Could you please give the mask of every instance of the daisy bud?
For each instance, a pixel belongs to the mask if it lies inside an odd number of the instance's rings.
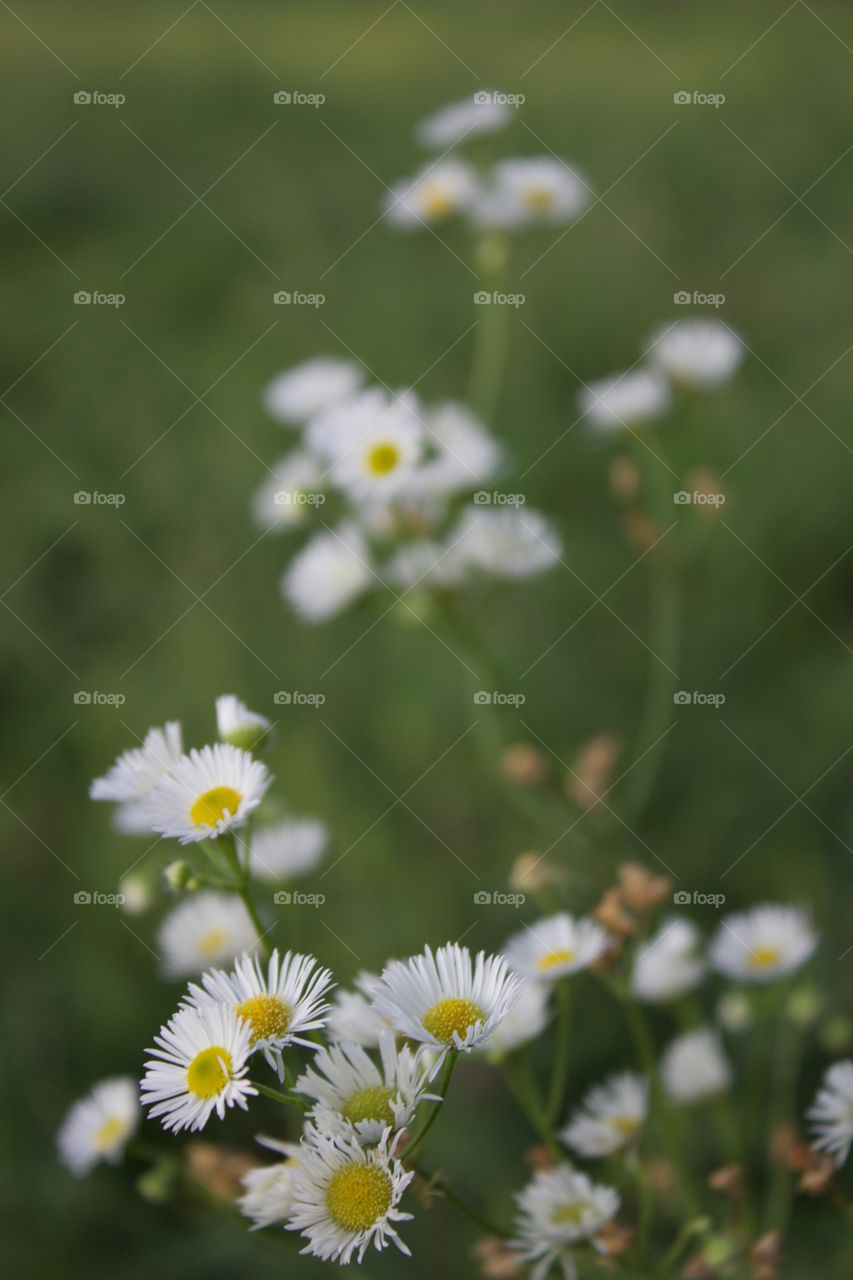
[[[509,885],[512,890],[527,893],[538,893],[558,885],[565,878],[562,870],[547,863],[545,856],[533,850],[519,855],[511,869],[509,877]]]
[[[787,1015],[792,1022],[799,1027],[805,1029],[814,1024],[820,1014],[822,1005],[819,993],[812,987],[798,989],[793,992],[788,1000],[786,1009]]]
[[[476,1242],[471,1251],[479,1266],[479,1273],[488,1280],[506,1280],[522,1274],[524,1264],[517,1254],[509,1248],[503,1240],[493,1237],[487,1237]]]
[[[744,1185],[743,1169],[740,1165],[734,1164],[719,1168],[711,1173],[708,1179],[708,1188],[737,1200],[742,1196]]]
[[[631,909],[642,912],[649,911],[670,897],[672,890],[672,881],[666,876],[654,874],[640,864],[634,863],[622,863],[618,870],[618,882],[624,900]]]
[[[609,931],[624,937],[628,937],[636,931],[637,925],[635,919],[625,911],[621,891],[616,887],[612,887],[605,892],[601,901],[593,913],[594,918],[605,928]]]
[[[522,742],[511,745],[505,750],[501,762],[501,770],[507,780],[525,786],[539,786],[547,779],[550,770],[548,761],[544,754],[531,744]]]
[[[243,751],[249,752],[256,751],[271,731],[271,723],[266,717],[251,711],[240,699],[233,695],[224,695],[216,699],[215,706],[218,732],[221,740]]]
[[[626,514],[623,523],[623,527],[627,541],[632,549],[639,553],[648,553],[659,538],[660,532],[651,520],[637,509]]]
[[[626,502],[636,499],[640,490],[640,472],[635,462],[627,455],[622,454],[616,456],[611,463],[609,470],[609,482],[612,493],[619,499]]]
[[[119,882],[119,902],[122,909],[127,915],[136,916],[144,914],[153,904],[155,897],[151,883],[144,875],[134,873],[126,876]]]
[[[793,1148],[788,1157],[788,1165],[794,1172],[798,1172],[800,1176],[797,1188],[798,1193],[814,1197],[824,1194],[832,1182],[838,1167],[833,1158],[803,1145]]]
[[[750,1253],[750,1259],[753,1270],[753,1280],[776,1280],[780,1261],[781,1243],[781,1233],[777,1231],[769,1231],[755,1243]]]
[[[192,867],[184,860],[175,860],[164,868],[164,877],[169,888],[177,893],[186,889],[193,878]]]
[[[551,1150],[543,1144],[537,1144],[527,1149],[524,1153],[524,1157],[534,1170],[548,1170],[554,1168],[557,1162]]]
[[[685,485],[687,490],[693,497],[693,502],[700,516],[711,520],[719,518],[726,495],[721,490],[721,482],[713,472],[707,468],[699,467],[688,472],[685,478]]]
[[[599,804],[612,778],[613,768],[621,750],[620,740],[613,734],[602,733],[584,744],[566,778],[565,785],[568,796],[583,810],[588,810]]]
[[[821,1029],[820,1038],[822,1047],[827,1053],[835,1054],[847,1051],[853,1043],[853,1021],[848,1015],[840,1014],[829,1019]]]
[[[612,1221],[604,1224],[600,1233],[598,1243],[606,1257],[617,1258],[627,1251],[632,1245],[635,1234],[631,1227]]]
[[[213,1143],[194,1141],[186,1149],[186,1167],[188,1175],[208,1192],[215,1200],[228,1204],[233,1203],[243,1192],[242,1179],[252,1169],[257,1167],[257,1162],[242,1153],[230,1151]]]

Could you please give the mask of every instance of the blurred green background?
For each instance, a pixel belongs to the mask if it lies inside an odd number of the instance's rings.
[[[298,933],[340,977],[464,933],[470,946],[498,946],[519,920],[510,908],[475,909],[472,890],[503,887],[514,857],[544,839],[508,805],[503,783],[479,767],[481,725],[457,744],[470,719],[472,685],[454,656],[425,628],[392,614],[367,634],[369,608],[314,631],[298,627],[276,593],[289,542],[256,536],[247,499],[287,442],[259,407],[260,388],[280,368],[316,353],[353,353],[389,385],[416,382],[427,400],[463,394],[473,350],[471,247],[462,229],[403,237],[375,223],[384,186],[422,163],[410,131],[423,114],[482,85],[526,94],[524,112],[502,144],[510,154],[553,150],[581,167],[604,200],[568,236],[544,231],[520,241],[508,284],[527,300],[511,317],[511,352],[495,429],[511,448],[527,499],[559,520],[568,566],[482,602],[477,617],[527,701],[523,713],[564,761],[596,732],[635,733],[646,678],[647,584],[607,486],[610,456],[573,424],[578,383],[633,363],[649,330],[675,316],[674,291],[724,292],[721,317],[744,334],[752,353],[733,385],[706,403],[689,441],[668,441],[673,459],[725,473],[726,508],[686,573],[681,687],[726,692],[724,709],[681,708],[642,837],[692,890],[720,892],[722,871],[749,849],[722,886],[730,907],[767,897],[811,903],[825,939],[817,969],[831,1009],[850,1007],[850,703],[851,252],[853,16],[845,3],[476,3],[152,3],[131,7],[34,1],[0,12],[3,115],[2,367],[6,536],[0,544],[4,614],[4,935],[13,970],[3,1016],[9,1275],[228,1277],[283,1263],[291,1275],[318,1275],[321,1265],[206,1215],[160,1212],[133,1195],[131,1169],[74,1182],[54,1164],[53,1135],[69,1103],[101,1075],[139,1072],[143,1051],[179,992],[159,981],[150,947],[157,921],[73,904],[76,889],[109,891],[146,846],[111,834],[105,809],[87,802],[87,783],[151,725],[181,717],[190,744],[211,738],[214,695],[231,690],[280,722],[271,763],[294,810],[325,818],[342,861],[322,887],[328,902]],[[433,1158],[505,1213],[528,1140],[494,1077],[474,1067],[460,1077],[455,1119],[437,1127]],[[470,1275],[469,1232],[439,1206],[408,1229],[414,1259],[370,1258],[366,1275]],[[580,994],[574,1089],[619,1062],[623,1031],[592,991]],[[849,1275],[822,1207],[803,1205],[785,1276],[810,1276],[818,1240],[824,1277]],[[597,844],[596,888],[626,852],[649,857],[627,832],[617,845]],[[239,1145],[274,1118],[259,1111],[212,1134]],[[274,707],[277,688],[324,692],[324,707]],[[322,308],[274,306],[275,290],[324,293]],[[122,308],[74,306],[76,290],[126,294]],[[277,89],[326,94],[322,107],[274,105]],[[725,93],[723,107],[674,105],[676,91]],[[125,94],[122,107],[74,105],[77,90]],[[73,504],[76,490],[125,494],[123,507]],[[74,705],[77,690],[123,693],[124,706]],[[808,1100],[824,1060],[812,1047],[800,1101]],[[552,860],[569,865],[575,845],[553,833]],[[627,627],[594,599],[625,573],[606,601]],[[696,920],[712,930],[717,913],[697,906]],[[274,939],[287,946],[291,927],[282,915]],[[475,883],[447,847],[481,876]]]

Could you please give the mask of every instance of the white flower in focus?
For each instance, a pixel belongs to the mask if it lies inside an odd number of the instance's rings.
[[[198,975],[210,964],[229,964],[236,956],[256,945],[255,930],[241,901],[232,895],[210,891],[202,891],[185,899],[166,916],[158,931],[158,949],[162,959],[162,970],[165,977],[172,978]]]
[[[146,798],[156,784],[182,756],[182,733],[180,722],[168,722],[161,728],[152,728],[147,732],[141,747],[129,750],[121,754],[106,775],[93,781],[90,788],[90,797],[94,800],[112,801],[123,805],[132,806]],[[133,814],[139,812],[129,807],[125,812]]]
[[[314,1043],[306,1038],[307,1033],[323,1027],[330,1006],[324,1000],[333,982],[330,971],[320,967],[314,957],[288,952],[281,956],[276,948],[266,962],[245,953],[238,958],[231,973],[213,969],[202,974],[202,987],[190,983],[187,1000],[190,1006],[203,1009],[211,1002],[222,1004],[250,1027],[250,1052],[262,1052],[269,1065],[283,1077],[282,1050],[293,1042],[313,1049]]]
[[[843,1165],[847,1159],[853,1139],[853,1060],[844,1060],[832,1065],[826,1073],[821,1088],[807,1113],[815,1149],[826,1153],[835,1159],[838,1166]]]
[[[559,1262],[566,1280],[575,1280],[577,1273],[571,1255],[572,1246],[589,1241],[595,1246],[602,1229],[614,1216],[619,1209],[620,1197],[613,1188],[593,1183],[588,1176],[563,1163],[551,1169],[539,1171],[523,1191],[516,1196],[518,1207],[515,1235],[510,1245],[527,1261],[535,1264],[530,1271],[531,1280],[545,1280],[555,1262]]]
[[[164,775],[141,804],[151,830],[179,840],[183,844],[216,838],[229,830],[243,826],[249,816],[259,805],[271,781],[271,777],[265,766],[237,747],[222,743],[193,750],[173,764],[168,774]]]
[[[256,829],[251,838],[250,863],[252,873],[259,879],[273,883],[305,875],[314,870],[322,861],[329,839],[328,828],[318,820],[307,818],[285,818],[277,823]]]
[[[217,732],[223,741],[244,751],[255,751],[271,727],[271,722],[261,714],[251,711],[240,699],[233,695],[221,695],[216,701]]]
[[[575,918],[564,911],[538,921],[533,925],[524,928],[510,938],[503,951],[511,968],[528,979],[554,981],[583,970],[598,962],[612,944],[613,940],[610,934],[590,918]]]
[[[313,624],[328,620],[341,612],[369,589],[377,581],[370,565],[370,551],[357,525],[347,522],[336,529],[317,534],[293,559],[280,582],[284,598],[304,621]]]
[[[451,1049],[469,1051],[487,1039],[513,1006],[520,992],[520,980],[509,972],[504,958],[479,952],[474,962],[469,949],[453,944],[446,944],[434,953],[430,948],[404,962],[392,961],[385,968],[373,995],[373,1007],[390,1021],[395,1029],[409,1039],[424,1043],[442,1052]]]
[[[377,1146],[365,1149],[354,1139],[323,1134],[310,1127],[301,1145],[293,1180],[292,1202],[287,1229],[300,1232],[309,1241],[301,1253],[348,1264],[354,1256],[360,1263],[371,1244],[380,1252],[391,1242],[407,1256],[410,1252],[398,1235],[395,1224],[412,1217],[396,1207],[415,1173],[405,1171],[400,1161],[389,1157],[387,1131]]]
[[[588,1158],[606,1157],[634,1144],[637,1140],[648,1113],[649,1099],[649,1084],[646,1078],[631,1072],[625,1072],[607,1077],[602,1084],[590,1089],[569,1123],[559,1134],[560,1139],[578,1154]]]
[[[427,438],[434,454],[418,470],[417,483],[431,493],[442,496],[479,488],[493,478],[498,471],[504,459],[502,448],[473,413],[463,405],[455,402],[445,402],[430,410],[426,416]]]
[[[116,1077],[103,1080],[93,1086],[86,1096],[74,1103],[65,1118],[57,1135],[57,1145],[61,1161],[77,1177],[87,1175],[100,1160],[114,1165],[120,1162],[127,1142],[137,1129],[141,1113],[135,1081],[128,1077]]]
[[[390,1022],[373,1008],[371,1001],[380,980],[378,975],[362,970],[353,981],[354,991],[337,989],[332,999],[332,1008],[327,1021],[326,1032],[331,1042],[352,1042],[367,1048],[377,1048],[384,1030],[390,1027]]]
[[[249,1025],[223,1006],[211,1003],[202,1009],[182,1007],[169,1021],[156,1038],[141,1084],[142,1102],[151,1108],[150,1118],[160,1118],[165,1129],[174,1131],[203,1129],[214,1110],[221,1121],[226,1110],[236,1105],[245,1111],[248,1098],[257,1092],[246,1077],[250,1030]]]
[[[579,394],[579,404],[584,417],[588,417],[594,428],[609,433],[644,425],[658,418],[670,408],[671,393],[665,379],[658,372],[641,367],[588,384]]]
[[[415,137],[422,145],[438,150],[448,149],[481,134],[493,132],[505,126],[512,117],[512,109],[508,103],[495,100],[496,95],[490,92],[480,91],[465,99],[448,105],[432,113],[418,124]]]
[[[360,365],[348,359],[336,357],[318,357],[306,361],[280,374],[266,387],[263,397],[264,407],[273,418],[286,423],[301,424],[333,405],[356,394],[364,380],[364,371]]]
[[[525,578],[546,570],[558,561],[562,550],[561,540],[553,526],[537,511],[523,507],[501,507],[473,506],[464,511],[458,525],[448,541],[454,544],[452,554],[460,564],[498,578],[513,579]]]
[[[237,1202],[239,1209],[253,1223],[251,1231],[274,1225],[283,1225],[290,1213],[292,1205],[292,1188],[294,1171],[299,1159],[300,1148],[298,1144],[283,1142],[267,1137],[259,1137],[257,1141],[286,1158],[273,1164],[250,1169],[241,1179],[245,1192]]]
[[[676,917],[663,921],[656,935],[641,945],[635,957],[631,978],[631,989],[636,998],[651,1003],[663,1002],[676,999],[695,989],[704,979],[706,968],[704,961],[698,954],[701,935],[696,925],[687,918]]]
[[[732,915],[723,920],[711,944],[710,960],[716,970],[730,978],[741,981],[768,982],[798,969],[810,959],[818,944],[818,939],[807,913],[795,907],[765,903],[747,912]]]
[[[545,1029],[549,1020],[550,985],[526,979],[522,984],[518,998],[513,1006],[487,1039],[477,1048],[489,1056],[500,1057],[538,1037]]]
[[[678,1036],[667,1048],[661,1060],[660,1070],[663,1086],[671,1101],[678,1103],[691,1103],[722,1093],[730,1086],[732,1075],[731,1069],[718,1036],[707,1027]]]
[[[280,530],[290,529],[302,524],[323,499],[324,473],[318,461],[307,451],[295,450],[280,458],[271,469],[271,473],[253,495],[252,510],[255,523],[262,530],[273,528]]]
[[[395,184],[383,203],[384,214],[392,225],[408,230],[443,221],[470,208],[478,192],[478,185],[474,170],[461,160],[451,157],[431,164],[415,176]]]
[[[589,186],[577,172],[562,161],[546,156],[532,156],[504,160],[494,166],[488,183],[474,210],[475,221],[482,227],[515,228],[530,225],[556,225],[571,221],[587,207],[592,197]]]
[[[394,400],[389,400],[380,414],[359,428],[350,425],[346,439],[340,437],[331,464],[331,480],[357,502],[373,499],[387,499],[405,488],[421,458],[424,445],[424,431],[417,415],[417,400],[411,393],[404,392]]]
[[[714,389],[728,381],[738,369],[745,355],[744,342],[729,328],[719,320],[695,318],[680,321],[662,327],[650,340],[646,355],[652,363],[676,383],[690,388]]]
[[[422,1052],[415,1053],[407,1046],[397,1049],[393,1030],[385,1029],[380,1036],[381,1071],[360,1045],[352,1043],[335,1044],[318,1052],[309,1068],[296,1082],[294,1089],[313,1098],[316,1103],[310,1118],[321,1131],[356,1135],[361,1142],[371,1144],[379,1141],[387,1128],[397,1131],[409,1125],[420,1101],[426,1096],[427,1071]]]

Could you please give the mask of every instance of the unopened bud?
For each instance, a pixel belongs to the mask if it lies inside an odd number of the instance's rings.
[[[740,992],[728,992],[720,997],[717,1006],[717,1015],[720,1022],[727,1031],[735,1033],[747,1030],[752,1024],[754,1019],[752,1007],[748,998]]]
[[[621,453],[615,457],[611,463],[609,470],[609,480],[611,491],[618,499],[627,502],[636,498],[640,489],[640,473],[636,464],[630,456]]]
[[[802,987],[797,989],[791,994],[787,1003],[787,1014],[791,1021],[801,1028],[808,1028],[815,1023],[821,1012],[822,1000],[817,990],[812,987]]]
[[[687,491],[692,494],[692,504],[700,516],[711,519],[717,519],[721,515],[726,496],[722,491],[720,479],[707,467],[697,467],[688,472],[685,481]]]
[[[192,867],[184,860],[176,860],[165,867],[163,872],[167,885],[175,892],[180,892],[188,887],[193,876]]]
[[[587,810],[599,804],[609,785],[621,748],[620,740],[613,734],[603,733],[593,738],[583,745],[566,779],[565,785],[568,795],[580,808]]]
[[[708,1185],[712,1190],[729,1196],[734,1199],[738,1199],[742,1196],[744,1185],[744,1174],[742,1166],[735,1164],[719,1168],[711,1173],[708,1179]]]
[[[598,923],[611,932],[627,938],[636,931],[637,924],[635,920],[625,909],[621,892],[617,887],[612,887],[606,891],[601,901],[595,909],[593,914]]]
[[[853,1021],[847,1014],[839,1014],[827,1020],[820,1032],[820,1041],[826,1052],[833,1055],[847,1051],[853,1043]]]
[[[550,769],[548,760],[544,753],[530,743],[522,742],[509,746],[504,752],[501,763],[501,767],[504,777],[517,784],[527,786],[541,785],[548,777]]]
[[[519,855],[511,869],[509,877],[509,886],[514,892],[535,893],[558,886],[565,879],[565,872],[549,863],[546,856],[533,850]]]
[[[672,889],[672,881],[666,876],[655,874],[639,863],[622,863],[618,869],[618,883],[624,901],[631,909],[641,912],[649,911],[671,897]]]

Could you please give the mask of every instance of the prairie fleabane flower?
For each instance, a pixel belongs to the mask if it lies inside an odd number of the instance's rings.
[[[266,767],[246,752],[224,742],[197,750],[193,749],[174,764],[167,775],[160,780],[143,803],[145,815],[152,830],[177,839],[183,844],[216,838],[228,830],[242,826],[263,798],[271,779]]]
[[[706,1027],[679,1035],[665,1050],[660,1063],[660,1070],[663,1086],[671,1101],[679,1103],[690,1103],[714,1096],[727,1090],[731,1082],[732,1074],[721,1043],[716,1033]]]
[[[363,1148],[355,1139],[322,1134],[310,1126],[301,1145],[293,1180],[291,1208],[287,1228],[301,1233],[309,1242],[301,1252],[346,1264],[355,1256],[360,1263],[371,1244],[379,1251],[392,1242],[406,1255],[411,1252],[398,1236],[395,1224],[412,1217],[396,1207],[415,1173],[405,1171],[400,1161],[388,1156],[389,1130],[375,1147]]]
[[[430,1045],[442,1052],[451,1049],[469,1051],[487,1038],[511,1009],[519,994],[520,982],[508,969],[504,958],[479,952],[474,962],[468,949],[448,943],[434,953],[430,948],[404,962],[394,960],[384,969],[373,996],[373,1007],[389,1020],[396,1030],[410,1039]]]
[[[490,174],[485,188],[474,209],[474,222],[483,227],[514,229],[535,225],[556,225],[570,221],[579,215],[590,203],[591,191],[584,179],[565,162],[546,156],[527,156],[504,160],[496,164]]]
[[[383,203],[385,215],[391,224],[402,229],[409,230],[443,221],[470,208],[478,194],[478,183],[473,169],[461,160],[451,157],[433,163],[416,175],[395,184]]]
[[[323,466],[307,450],[297,449],[279,458],[272,466],[271,472],[255,492],[252,501],[252,512],[255,523],[262,530],[289,530],[306,522],[312,510],[323,503],[326,480]]]
[[[705,975],[706,964],[698,953],[701,937],[699,929],[689,919],[678,917],[663,921],[656,935],[642,945],[635,956],[631,979],[631,989],[636,998],[651,1003],[664,1002],[678,998],[699,986]]]
[[[267,963],[249,955],[241,955],[230,974],[214,968],[202,975],[202,987],[190,983],[188,1004],[202,1010],[211,1001],[224,1005],[249,1026],[249,1050],[262,1052],[270,1065],[282,1075],[282,1049],[292,1042],[314,1047],[305,1037],[308,1032],[323,1027],[329,1007],[324,998],[332,984],[331,972],[319,966],[313,957],[274,950]]]
[[[361,531],[349,521],[338,528],[318,534],[296,555],[283,576],[281,586],[284,597],[305,622],[317,623],[333,617],[366,592],[376,581],[370,565],[370,552]]]
[[[477,1047],[487,1055],[498,1058],[538,1037],[545,1029],[549,1020],[549,1005],[551,989],[549,984],[530,980],[523,980],[516,1002],[486,1040]]]
[[[454,561],[470,570],[505,579],[519,579],[532,576],[553,566],[559,559],[562,548],[561,539],[552,525],[539,512],[525,508],[475,506],[465,510],[458,524],[449,536]]]
[[[671,406],[671,394],[665,378],[658,372],[644,368],[637,368],[590,383],[580,391],[579,404],[584,418],[588,418],[593,428],[603,433],[611,433],[643,426],[662,416]]]
[[[553,981],[578,972],[596,963],[612,944],[613,939],[604,929],[588,918],[575,918],[564,912],[541,920],[513,935],[506,944],[504,952],[511,968],[526,978],[542,981]]]
[[[479,419],[463,404],[449,400],[426,411],[424,419],[430,454],[418,470],[417,486],[429,493],[439,496],[450,495],[479,487],[494,477],[502,464],[504,455],[501,446],[489,433]]]
[[[532,1265],[531,1280],[544,1280],[555,1263],[559,1263],[567,1280],[574,1280],[577,1274],[572,1258],[572,1247],[584,1242],[596,1243],[602,1229],[618,1210],[620,1202],[618,1193],[610,1187],[595,1184],[588,1176],[575,1170],[570,1164],[564,1163],[554,1168],[538,1172],[532,1181],[516,1198],[519,1208],[512,1246]]]
[[[505,126],[512,117],[512,107],[491,91],[479,91],[468,98],[444,106],[423,119],[416,128],[416,138],[422,145],[438,150],[454,147],[479,135],[493,132]]]
[[[320,865],[328,843],[329,835],[326,825],[315,819],[294,817],[284,819],[268,826],[257,828],[252,835],[250,851],[250,869],[259,879],[271,882],[282,881],[307,874]]]
[[[223,741],[243,751],[250,752],[256,749],[267,735],[271,727],[271,723],[266,717],[250,710],[240,699],[233,695],[223,695],[216,699],[215,704],[218,734]]]
[[[840,1167],[847,1159],[853,1139],[853,1061],[846,1060],[833,1064],[825,1074],[822,1086],[807,1114],[815,1148],[833,1157]]]
[[[416,414],[414,398],[407,392],[389,403],[375,419],[351,430],[346,438],[338,441],[331,463],[330,475],[333,484],[347,493],[356,502],[391,497],[405,487],[410,480],[423,451],[424,430]]]
[[[127,1142],[137,1129],[141,1113],[136,1082],[128,1077],[116,1077],[101,1081],[71,1107],[57,1135],[57,1146],[61,1160],[75,1176],[85,1176],[100,1161],[115,1165],[121,1160]]]
[[[293,1176],[298,1162],[300,1150],[299,1144],[283,1142],[267,1137],[259,1137],[258,1142],[285,1157],[275,1163],[252,1169],[241,1178],[245,1192],[237,1202],[241,1212],[252,1221],[251,1231],[274,1225],[283,1225],[291,1211]]]
[[[695,318],[681,321],[665,326],[650,338],[647,353],[648,359],[674,382],[689,388],[702,389],[714,389],[728,381],[738,369],[745,355],[744,343],[729,327],[719,321]]]
[[[156,784],[182,756],[182,730],[179,722],[168,722],[161,728],[152,728],[146,733],[142,746],[123,752],[105,775],[93,781],[90,788],[90,796],[93,800],[114,802],[118,806],[113,817],[116,828],[121,834],[139,834],[150,830],[141,806]]]
[[[203,1129],[214,1111],[221,1120],[227,1109],[236,1105],[245,1110],[248,1098],[257,1092],[246,1077],[250,1043],[250,1026],[225,1006],[211,1003],[203,1008],[181,1007],[156,1037],[141,1085],[142,1102],[149,1107],[151,1118],[160,1118],[165,1129],[174,1131]]]
[[[301,424],[333,405],[356,394],[364,379],[364,369],[352,360],[336,357],[316,357],[282,372],[266,387],[263,397],[264,406],[271,416],[285,423]]]
[[[390,1027],[390,1022],[373,1007],[371,1000],[380,981],[379,975],[362,970],[353,981],[354,990],[338,989],[332,998],[332,1007],[327,1019],[326,1030],[329,1039],[334,1042],[352,1042],[366,1048],[377,1048],[383,1031]]]
[[[589,1158],[597,1158],[611,1155],[636,1143],[648,1113],[649,1086],[646,1078],[630,1071],[610,1076],[589,1091],[569,1123],[559,1134],[562,1141],[579,1155]]]
[[[164,920],[158,933],[158,943],[164,976],[171,978],[197,975],[211,964],[229,963],[239,954],[257,944],[255,930],[242,903],[233,896],[213,891],[203,891],[188,898],[175,907]]]
[[[735,980],[751,982],[768,982],[798,969],[810,959],[818,944],[818,939],[807,913],[795,907],[763,903],[749,911],[729,916],[723,920],[711,944],[710,960],[716,970]]]

